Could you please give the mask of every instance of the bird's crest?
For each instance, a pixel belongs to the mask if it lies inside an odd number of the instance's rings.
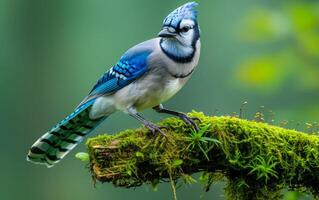
[[[185,4],[176,9],[172,12],[164,19],[163,26],[168,26],[177,27],[180,22],[184,19],[191,19],[195,21],[196,21],[197,17],[197,12],[194,8],[199,4],[195,2],[189,2]]]

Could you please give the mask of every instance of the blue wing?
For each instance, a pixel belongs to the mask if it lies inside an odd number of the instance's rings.
[[[121,58],[119,62],[104,74],[98,81],[90,92],[88,96],[81,104],[100,96],[106,94],[110,94],[124,87],[133,82],[143,75],[144,73],[148,71],[147,60],[148,56],[150,55],[151,51],[140,51],[142,52],[128,53],[124,54]]]

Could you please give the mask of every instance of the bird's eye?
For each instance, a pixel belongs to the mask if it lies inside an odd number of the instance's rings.
[[[187,32],[192,28],[190,26],[186,26],[182,28],[181,31],[183,32]]]

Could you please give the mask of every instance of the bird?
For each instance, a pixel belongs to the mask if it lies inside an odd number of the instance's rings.
[[[140,122],[154,134],[165,134],[163,130],[155,124],[145,119],[140,113],[141,110],[152,108],[157,112],[173,115],[178,117],[198,131],[198,127],[193,118],[188,117],[185,113],[167,109],[161,104],[176,94],[185,84],[190,78],[199,62],[200,52],[200,29],[197,20],[198,11],[195,9],[199,4],[195,2],[188,2],[174,10],[168,15],[164,19],[161,30],[155,38],[148,40],[134,46],[125,52],[120,58],[118,62],[107,71],[99,79],[90,92],[71,114],[57,124],[49,131],[39,138],[31,147],[27,155],[27,160],[33,163],[46,165],[48,167],[52,167],[63,158],[92,131],[109,116],[118,111],[123,111]]]

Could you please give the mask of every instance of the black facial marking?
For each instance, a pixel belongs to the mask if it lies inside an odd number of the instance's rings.
[[[196,51],[196,43],[199,39],[200,38],[200,34],[197,22],[196,21],[193,27],[194,31],[194,35],[191,46],[193,50],[192,51],[189,55],[183,56],[175,55],[168,51],[163,48],[162,43],[163,43],[165,39],[163,38],[161,38],[160,42],[160,46],[162,50],[165,54],[166,55],[171,59],[178,63],[187,63],[192,61]],[[182,31],[178,28],[176,28],[177,33],[180,34],[181,32]]]

